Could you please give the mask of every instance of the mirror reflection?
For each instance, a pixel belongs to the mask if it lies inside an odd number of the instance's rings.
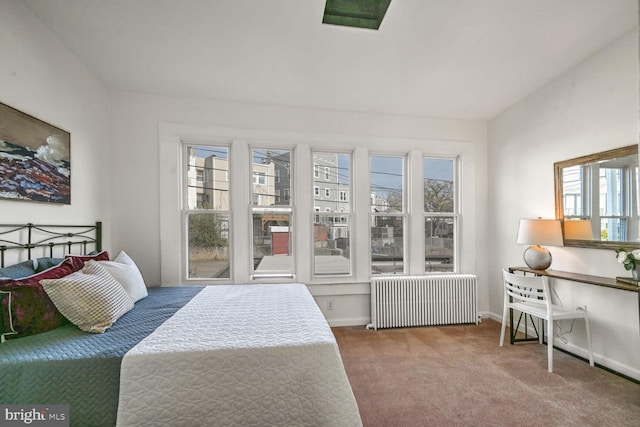
[[[574,246],[616,248],[623,244],[627,247],[640,247],[640,234],[637,196],[638,188],[638,145],[633,145],[616,149],[555,163],[556,217],[563,220],[563,229],[566,246]]]

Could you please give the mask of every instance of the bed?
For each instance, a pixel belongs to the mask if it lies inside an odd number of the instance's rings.
[[[7,340],[0,345],[0,404],[69,404],[71,426],[213,425],[301,425],[356,426],[362,424],[333,333],[304,284],[272,285],[221,285],[202,287],[171,287],[149,288],[147,296],[140,299],[103,334],[87,333],[68,322],[49,331]],[[91,242],[79,244],[85,254],[91,249],[102,254],[98,235]],[[0,230],[0,249],[4,263],[3,236]]]

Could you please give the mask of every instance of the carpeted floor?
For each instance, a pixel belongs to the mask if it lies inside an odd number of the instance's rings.
[[[348,376],[358,403],[364,426],[443,426],[599,426],[640,426],[640,385],[596,367],[592,369],[586,362],[560,351],[554,351],[554,373],[547,373],[546,346],[535,343],[499,346],[500,324],[491,320],[485,320],[479,325],[367,330],[363,327],[341,327],[333,328]]]

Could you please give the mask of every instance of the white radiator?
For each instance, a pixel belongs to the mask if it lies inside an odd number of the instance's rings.
[[[412,276],[383,276],[371,278],[371,323],[367,327],[376,329],[381,328],[478,323],[477,296],[477,276],[470,274],[440,274],[436,275]]]

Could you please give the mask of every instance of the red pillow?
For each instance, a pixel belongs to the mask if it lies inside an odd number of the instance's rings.
[[[22,337],[48,331],[63,325],[68,322],[63,315],[59,312],[44,290],[39,281],[43,279],[57,279],[73,273],[75,270],[70,260],[65,260],[64,262],[40,273],[19,279],[0,279],[0,298],[2,306],[2,318],[0,334],[0,341],[7,339]]]
[[[64,258],[70,261],[75,271],[81,270],[84,266],[85,262],[90,260],[101,261],[109,261],[110,259],[107,251],[103,251],[99,253],[92,255],[68,255]]]

